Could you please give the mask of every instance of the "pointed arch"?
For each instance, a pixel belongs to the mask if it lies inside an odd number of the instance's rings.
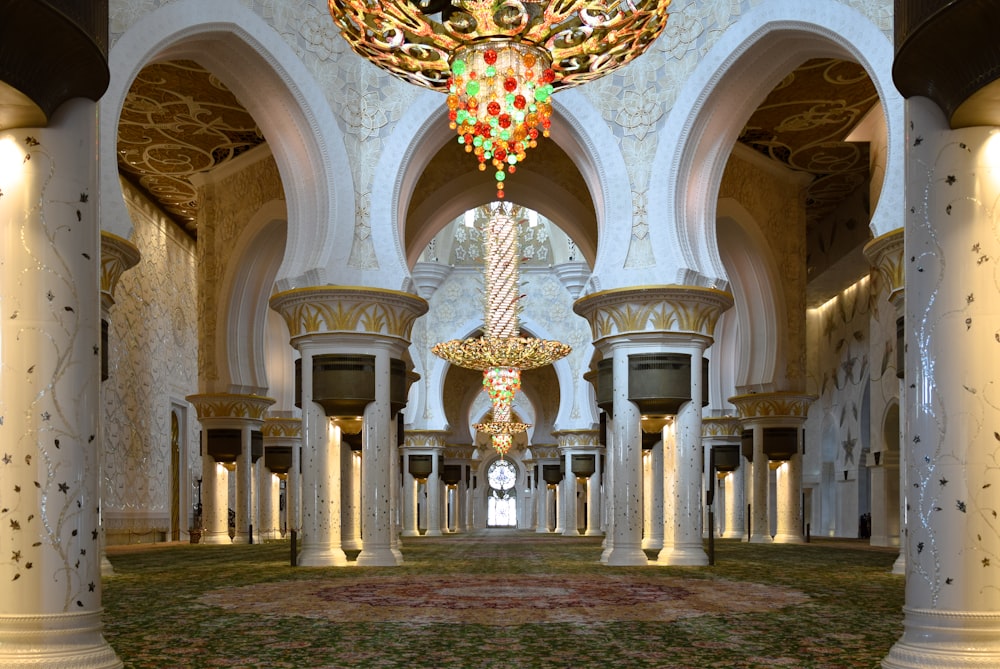
[[[103,228],[128,239],[132,226],[121,195],[115,150],[120,112],[132,81],[143,66],[158,59],[194,59],[225,83],[250,112],[267,139],[281,175],[288,204],[288,244],[279,274],[283,288],[320,283],[332,252],[353,234],[354,194],[350,168],[341,132],[321,88],[289,44],[263,19],[237,0],[177,0],[142,17],[122,35],[109,53],[109,66],[113,74],[110,86],[100,102],[100,144],[103,148],[99,160],[102,201]]]
[[[797,0],[777,0],[756,6],[727,29],[694,70],[679,93],[661,135],[680,139],[676,142],[660,142],[651,169],[654,178],[649,197],[649,211],[664,213],[668,248],[663,249],[664,238],[656,239],[658,253],[666,253],[672,268],[689,283],[725,288],[727,276],[718,252],[716,232],[716,200],[725,165],[745,121],[780,80],[808,58],[831,57],[854,60],[864,67],[879,94],[887,127],[888,149],[885,181],[871,225],[875,236],[902,227],[904,144],[903,101],[891,82],[893,44],[875,25],[856,10],[835,0],[815,0],[805,4]]]

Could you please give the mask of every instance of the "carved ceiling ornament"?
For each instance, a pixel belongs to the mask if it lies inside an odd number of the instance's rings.
[[[270,306],[281,314],[285,320],[292,338],[310,334],[333,333],[356,333],[382,335],[400,338],[408,342],[414,321],[428,311],[428,303],[423,298],[404,292],[375,288],[351,286],[327,286],[295,289],[275,294],[270,300]]]
[[[574,311],[590,322],[594,342],[610,336],[655,332],[682,332],[712,337],[718,317],[733,305],[733,295],[719,290],[694,286],[662,285],[609,290],[591,294],[580,298],[574,304]]]

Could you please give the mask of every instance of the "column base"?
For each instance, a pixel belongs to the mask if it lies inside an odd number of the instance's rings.
[[[401,534],[402,537],[416,537],[421,536],[419,530],[410,530],[408,529],[403,531]]]
[[[599,529],[590,530],[592,529],[587,529],[583,536],[603,536],[604,532]]]
[[[231,538],[227,532],[209,532],[205,531],[200,542],[203,544],[229,545],[233,543]]]
[[[346,566],[349,564],[345,555],[342,549],[338,547],[329,547],[311,546],[305,545],[302,549],[298,557],[297,562],[298,566],[309,567]]]
[[[438,529],[429,529],[425,531],[424,536],[443,536],[442,530]]]
[[[725,539],[736,539],[741,541],[746,539],[746,534],[741,531],[736,531],[732,532],[728,532],[724,533],[720,538]]]
[[[361,540],[352,538],[350,539],[342,539],[341,545],[343,550],[361,550],[363,547]]]
[[[101,561],[101,577],[110,577],[116,575],[112,564],[105,554],[102,548]]]
[[[906,561],[905,552],[901,551],[898,556],[892,567],[891,572],[892,574],[897,575],[906,576]]]
[[[640,547],[636,546],[630,548],[614,546],[608,555],[606,563],[609,566],[647,566],[650,562]]]
[[[119,669],[124,665],[102,635],[101,612],[77,614],[28,615],[0,615],[0,667],[30,667],[38,669],[62,669],[69,667],[76,669]]]
[[[779,533],[774,536],[771,543],[780,544],[800,544],[805,543],[804,537],[800,534],[783,534]]]
[[[563,536],[567,536],[574,537],[581,536],[580,532],[576,529],[572,529],[570,530],[566,530],[563,532]]]
[[[1000,614],[985,612],[946,612],[904,607],[904,631],[902,636],[891,649],[881,665],[885,669],[983,669],[1000,666]]]
[[[237,533],[232,539],[232,544],[237,544],[246,545],[251,543],[249,535],[245,533]]]
[[[662,550],[664,548],[663,537],[649,537],[642,540],[641,546],[643,550],[658,551]]]
[[[536,533],[550,533],[550,532],[547,527],[540,527],[536,529]]]
[[[749,543],[766,543],[768,544],[773,543],[772,537],[769,535],[763,535],[754,533],[749,539]]]
[[[397,560],[396,556],[390,548],[367,549],[366,547],[359,555],[356,562],[356,566],[397,566],[400,564]]]
[[[659,553],[655,564],[662,566],[707,566],[709,562],[707,554],[700,543],[696,544],[665,546]]]

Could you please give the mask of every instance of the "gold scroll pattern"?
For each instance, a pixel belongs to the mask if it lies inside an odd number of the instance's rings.
[[[286,439],[301,438],[301,419],[295,418],[266,418],[262,426],[261,431],[264,438]]]
[[[734,416],[725,416],[723,417],[710,417],[702,419],[702,437],[740,437],[742,433],[742,425],[740,419]]]

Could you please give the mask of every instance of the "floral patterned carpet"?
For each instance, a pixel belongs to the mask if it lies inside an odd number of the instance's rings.
[[[117,575],[104,580],[105,635],[128,668],[222,667],[527,669],[769,667],[876,668],[902,630],[903,580],[888,573],[897,551],[870,548],[859,542],[816,541],[800,546],[716,542],[716,566],[699,568],[647,567],[615,568],[600,565],[601,538],[568,538],[502,529],[448,537],[406,539],[403,549],[405,564],[396,568],[291,568],[287,542],[245,546],[170,545],[108,548]]]

